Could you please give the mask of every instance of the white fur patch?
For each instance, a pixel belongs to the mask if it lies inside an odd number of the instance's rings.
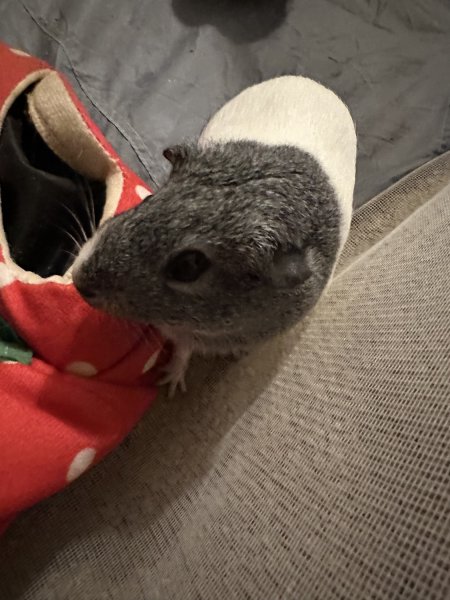
[[[329,178],[338,198],[342,215],[341,234],[341,249],[348,234],[352,214],[357,142],[353,120],[345,104],[330,90],[310,79],[299,76],[285,76],[264,82],[246,89],[228,103],[214,115],[205,128],[199,140],[200,146],[229,141],[247,140],[269,145],[292,145],[312,155],[319,163]]]
[[[92,254],[98,241],[99,235],[97,231],[81,248],[71,268],[72,277],[74,276],[77,270]]]

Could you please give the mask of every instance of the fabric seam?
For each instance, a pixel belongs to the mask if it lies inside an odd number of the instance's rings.
[[[76,82],[86,98],[90,103],[118,132],[131,148],[148,175],[154,187],[155,181],[150,171],[149,166],[128,135],[127,136],[123,129],[110,114],[105,111],[91,96],[87,91],[85,86],[82,80],[74,66],[70,56],[63,42],[47,29],[34,14],[30,8],[21,0],[20,1],[24,10],[35,24],[45,35],[56,43],[62,50],[67,60],[70,69]],[[145,146],[144,142],[140,136],[131,125],[127,125],[137,139]]]

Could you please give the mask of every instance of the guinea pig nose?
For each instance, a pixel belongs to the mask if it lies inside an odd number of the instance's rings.
[[[83,282],[75,281],[74,283],[77,290],[81,296],[87,300],[92,300],[96,298],[99,292],[90,284]]]

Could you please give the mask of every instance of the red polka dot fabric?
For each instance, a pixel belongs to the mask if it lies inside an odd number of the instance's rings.
[[[158,332],[149,328],[144,332],[97,311],[86,304],[69,281],[50,281],[34,277],[31,283],[26,273],[11,269],[5,257],[10,256],[3,240],[0,249],[0,314],[33,351],[33,359],[30,365],[13,362],[0,362],[0,532],[17,514],[40,500],[53,494],[75,479],[119,444],[153,402],[157,392],[156,382],[163,362],[167,359],[167,351]],[[33,73],[52,71],[47,64],[22,52],[0,44],[0,115],[2,119],[18,90],[22,92]],[[102,147],[118,165],[123,175],[123,189],[116,213],[137,205],[150,192],[143,182],[123,164],[92,121],[68,84],[63,83],[84,121]]]

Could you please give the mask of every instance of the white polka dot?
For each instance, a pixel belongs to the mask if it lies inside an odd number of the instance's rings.
[[[14,281],[14,277],[12,273],[5,263],[0,263],[0,288],[8,285]]]
[[[153,368],[157,360],[159,355],[159,351],[157,351],[153,354],[152,354],[145,364],[142,370],[142,374],[144,374],[148,372],[151,368]]]
[[[66,367],[65,371],[75,375],[83,377],[90,377],[95,376],[98,372],[97,368],[89,362],[81,361],[76,361],[71,363]]]
[[[26,57],[30,57],[31,56],[27,53],[21,50],[12,48],[10,49],[12,53],[17,55],[20,56]]]
[[[140,185],[136,185],[135,190],[136,194],[138,195],[140,199],[144,200],[146,198],[151,195],[151,192],[147,189],[144,187]]]
[[[92,464],[95,458],[96,454],[96,450],[88,447],[78,452],[72,461],[67,472],[66,479],[68,483],[72,482],[86,471]]]

